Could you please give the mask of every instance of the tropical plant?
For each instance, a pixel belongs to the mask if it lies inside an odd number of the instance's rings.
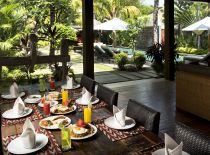
[[[119,69],[121,70],[125,70],[125,66],[127,62],[128,64],[128,55],[126,53],[122,52],[118,54],[117,54],[114,56],[115,62],[118,66]]]

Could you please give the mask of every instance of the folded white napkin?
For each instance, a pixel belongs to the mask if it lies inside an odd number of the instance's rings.
[[[33,125],[29,119],[27,118],[23,126],[23,131],[21,135],[20,135],[22,142],[23,146],[28,149],[32,149],[36,144],[36,136],[35,129]]]
[[[66,76],[67,82],[67,88],[68,88],[72,89],[73,87],[73,78],[71,78],[68,76]]]
[[[24,103],[20,97],[18,97],[15,101],[14,105],[13,106],[13,113],[16,115],[20,115],[24,112],[25,108],[25,104]]]
[[[126,112],[124,107],[122,110],[121,110],[114,105],[113,106],[113,114],[116,121],[121,127],[124,127],[125,126],[125,122]]]
[[[12,96],[17,97],[19,96],[19,92],[18,85],[14,82],[10,87],[10,93]]]
[[[165,133],[165,155],[182,155],[182,152],[183,142],[182,142],[178,145],[169,135]]]
[[[81,98],[81,103],[84,104],[88,104],[90,101],[91,97],[91,93],[89,92],[84,88],[84,93]]]

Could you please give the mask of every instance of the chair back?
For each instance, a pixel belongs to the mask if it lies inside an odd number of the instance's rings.
[[[94,45],[94,47],[96,51],[99,55],[106,55],[106,53],[103,49],[96,45],[95,47]]]
[[[91,94],[94,94],[95,90],[95,81],[92,79],[86,76],[87,75],[82,75],[80,84],[81,86],[86,88]]]
[[[210,155],[210,137],[206,135],[205,135],[199,131],[196,130],[182,123],[178,122],[176,123],[175,134],[175,139],[177,143],[183,142],[183,151],[185,151],[189,153],[191,155]]]
[[[105,102],[109,105],[109,110],[112,110],[113,105],[117,106],[118,98],[118,92],[114,92],[114,91],[100,84],[99,83],[97,90],[97,97],[101,100]]]
[[[150,131],[158,135],[159,129],[160,116],[160,112],[158,112],[154,110],[149,107],[146,106],[141,103],[131,99],[128,102],[127,110],[126,115],[134,119],[139,123],[143,125],[145,129]]]

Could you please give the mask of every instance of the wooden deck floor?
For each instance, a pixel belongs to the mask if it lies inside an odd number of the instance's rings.
[[[172,133],[174,128],[175,122],[176,120],[184,123],[196,129],[206,133],[206,134],[210,135],[210,122],[200,118],[188,113],[184,112],[180,110],[176,110],[176,87],[175,82],[168,81],[162,78],[161,79],[157,79],[153,78],[153,79],[138,80],[136,81],[124,82],[112,84],[105,85],[118,92],[119,92],[119,96],[118,105],[121,108],[126,107],[129,99],[134,99],[152,108],[153,108],[161,113],[160,126],[160,132],[165,133]]]

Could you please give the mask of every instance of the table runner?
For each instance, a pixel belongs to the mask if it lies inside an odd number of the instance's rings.
[[[33,110],[32,114],[29,115],[25,117],[17,119],[8,119],[2,118],[2,126],[8,126],[17,124],[22,123],[24,123],[26,119],[27,118],[28,118],[32,121],[36,120],[40,120],[43,119],[43,116],[35,105],[27,105],[25,106],[33,109]],[[3,113],[2,111],[1,115]]]
[[[101,108],[106,107],[109,105],[105,102],[101,101],[100,102],[92,105],[92,110]],[[77,104],[76,103],[77,109],[79,112],[83,111],[84,108],[87,107],[87,106],[79,104]]]
[[[132,129],[126,130],[118,130],[110,128],[104,124],[104,119],[100,119],[102,120],[97,120],[93,122],[99,130],[100,130],[112,141],[116,141],[126,138],[139,134],[143,133],[144,131],[144,127],[140,126],[134,127]]]
[[[42,149],[35,153],[38,155],[57,155],[62,154],[62,152],[55,138],[52,133],[48,130],[43,129],[39,128],[35,131],[38,133],[41,133],[46,135],[48,138],[48,144]],[[20,134],[18,135],[9,136],[2,138],[3,146],[4,153],[7,155],[8,155],[12,154],[8,152],[7,147],[10,142],[16,138],[20,136]]]

